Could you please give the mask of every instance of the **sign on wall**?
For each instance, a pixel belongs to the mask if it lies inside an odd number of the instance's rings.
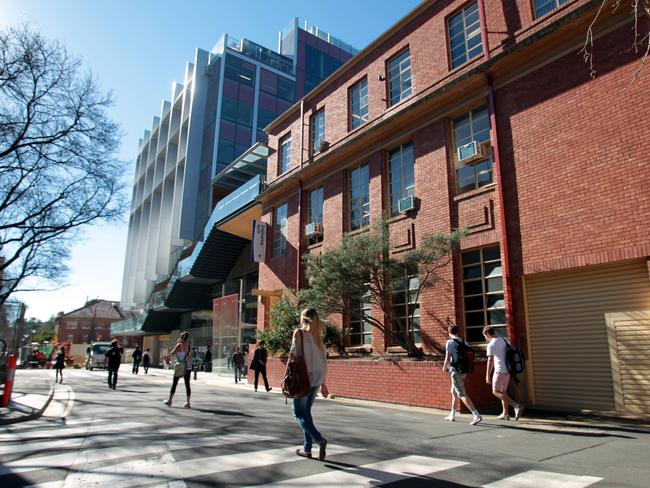
[[[255,262],[265,262],[266,239],[267,231],[268,224],[260,221],[254,220],[253,223],[253,230],[252,234],[253,238],[251,249],[252,255],[252,260]]]

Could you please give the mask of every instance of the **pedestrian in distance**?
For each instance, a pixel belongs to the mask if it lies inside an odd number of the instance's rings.
[[[118,343],[117,339],[112,339],[110,348],[106,351],[105,356],[107,360],[108,366],[108,387],[115,390],[118,378],[118,371],[120,367],[121,361],[121,356],[123,352],[123,348]]]
[[[137,375],[139,370],[139,366],[142,359],[142,352],[139,346],[140,345],[136,345],[135,349],[132,355],[132,360],[133,364],[132,373]]]
[[[175,346],[170,353],[170,356],[175,355],[176,363],[184,364],[184,371],[182,375],[177,375],[175,370],[171,389],[168,400],[167,400],[162,403],[170,407],[172,406],[172,400],[176,390],[177,385],[181,377],[184,379],[187,400],[183,408],[190,408],[190,400],[191,394],[190,379],[192,368],[192,349],[189,340],[189,333],[185,331],[180,333],[180,335]],[[174,368],[176,371],[176,366]]]
[[[231,361],[233,365],[235,378],[235,384],[242,380],[241,379],[242,374],[242,370],[244,366],[244,356],[239,346],[237,346],[235,351],[232,356]]]
[[[55,363],[54,367],[56,371],[55,376],[55,382],[63,383],[62,382],[63,377],[62,372],[65,366],[65,350],[62,346],[57,353],[55,359]]]
[[[212,370],[212,355],[211,346],[207,346],[207,348],[204,357],[204,371],[207,372],[211,372]]]
[[[148,347],[143,354],[142,359],[142,363],[145,374],[148,374],[148,370],[150,366],[151,361],[150,354],[150,350]]]
[[[266,372],[266,367],[268,356],[267,351],[265,347],[265,343],[262,339],[261,341],[259,341],[257,349],[255,350],[253,358],[251,362],[250,368],[255,371],[254,388],[256,392],[258,389],[258,378],[261,373],[264,382],[265,388],[267,392],[273,388],[269,387]]]
[[[513,407],[515,414],[515,420],[519,420],[524,408],[523,405],[517,403],[508,395],[507,390],[509,384],[510,378],[506,362],[506,357],[507,343],[504,337],[496,337],[496,332],[492,326],[485,326],[483,329],[483,335],[488,343],[486,352],[488,359],[486,370],[486,384],[492,384],[492,393],[501,401],[502,407],[502,413],[496,418],[502,420],[509,420],[509,406]]]
[[[312,458],[312,446],[315,441],[319,447],[318,459],[322,461],[326,456],[327,441],[316,428],[313,421],[311,410],[319,389],[325,398],[329,395],[325,382],[327,371],[327,355],[323,340],[323,327],[317,312],[314,308],[309,308],[302,311],[300,321],[301,328],[294,331],[290,352],[290,356],[299,357],[303,355],[307,368],[311,390],[307,396],[293,398],[292,413],[297,422],[303,430],[304,438],[303,448],[296,451],[297,456]]]
[[[482,418],[478,411],[469,397],[466,393],[464,384],[466,375],[460,371],[458,366],[459,360],[459,347],[461,344],[469,348],[470,346],[463,339],[459,337],[459,327],[451,324],[448,328],[449,339],[446,344],[446,354],[442,370],[449,372],[451,380],[451,407],[450,414],[444,419],[450,421],[455,421],[456,408],[459,398],[473,414],[473,419],[469,425],[475,425],[481,422]]]

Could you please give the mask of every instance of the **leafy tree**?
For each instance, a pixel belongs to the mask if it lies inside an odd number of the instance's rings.
[[[594,37],[593,29],[597,22],[609,5],[612,15],[618,11],[622,4],[626,4],[629,10],[629,15],[633,16],[634,22],[632,48],[635,52],[643,52],[632,81],[637,77],[643,68],[650,53],[650,30],[648,27],[650,24],[650,0],[600,0],[600,4],[596,14],[588,28],[582,52],[585,62],[588,66],[591,77],[595,79],[597,72],[594,63],[594,56],[593,47]]]
[[[257,340],[264,340],[267,348],[272,354],[278,354],[282,356],[288,355],[291,345],[293,331],[300,326],[300,316],[302,309],[307,306],[302,291],[297,294],[292,289],[285,294],[270,308],[270,316],[271,328],[257,331]],[[340,330],[328,322],[323,321],[325,328],[323,339],[326,348],[332,348],[336,350],[340,353],[344,352]]]
[[[389,223],[385,217],[375,221],[370,231],[353,237],[345,236],[339,246],[325,251],[320,255],[306,255],[305,260],[309,287],[302,291],[302,298],[310,303],[315,304],[328,315],[335,313],[345,315],[355,304],[370,303],[379,306],[384,316],[374,317],[360,310],[362,322],[369,323],[401,346],[412,356],[421,355],[421,350],[415,346],[413,334],[408,325],[414,321],[415,307],[409,307],[408,320],[399,320],[393,305],[394,294],[404,290],[409,276],[417,276],[416,285],[411,292],[410,302],[418,303],[422,291],[433,286],[439,281],[441,269],[451,261],[451,252],[466,232],[458,229],[448,234],[425,234],[417,248],[404,253],[399,259],[390,255],[391,244]]]
[[[112,104],[111,94],[102,92],[92,74],[83,71],[80,61],[69,54],[61,43],[48,40],[28,27],[0,30],[0,306],[15,292],[37,289],[37,282],[55,284],[66,275],[70,243],[77,238],[82,227],[100,221],[113,221],[121,217],[126,207],[122,180],[127,165],[116,157],[121,136],[118,125],[109,118],[107,110]]]

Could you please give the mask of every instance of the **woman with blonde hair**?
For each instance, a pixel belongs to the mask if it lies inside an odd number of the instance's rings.
[[[179,376],[174,373],[173,381],[168,400],[163,403],[171,408],[173,397],[175,393],[177,385],[181,377],[184,378],[187,400],[184,406],[186,408],[190,408],[190,398],[191,394],[190,379],[192,368],[192,348],[189,342],[189,332],[181,332],[176,344],[169,354],[171,356],[175,354],[177,363],[184,363],[185,367],[184,374]]]
[[[319,460],[325,460],[327,441],[316,428],[313,422],[311,411],[312,406],[320,388],[324,397],[328,397],[328,391],[324,381],[327,373],[326,349],[323,343],[323,326],[315,308],[309,308],[302,311],[300,321],[301,327],[294,332],[290,351],[290,355],[297,357],[303,356],[307,367],[311,388],[310,393],[304,397],[293,398],[292,412],[294,417],[304,432],[304,442],[303,449],[299,449],[295,452],[300,457],[312,458],[312,445],[314,441],[319,444]]]

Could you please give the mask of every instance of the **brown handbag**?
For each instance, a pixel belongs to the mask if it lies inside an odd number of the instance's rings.
[[[286,367],[284,376],[281,385],[283,395],[287,398],[298,398],[306,396],[311,392],[311,387],[307,368],[304,356],[304,342],[303,331],[299,330],[300,341],[302,353],[300,356],[290,355]]]

